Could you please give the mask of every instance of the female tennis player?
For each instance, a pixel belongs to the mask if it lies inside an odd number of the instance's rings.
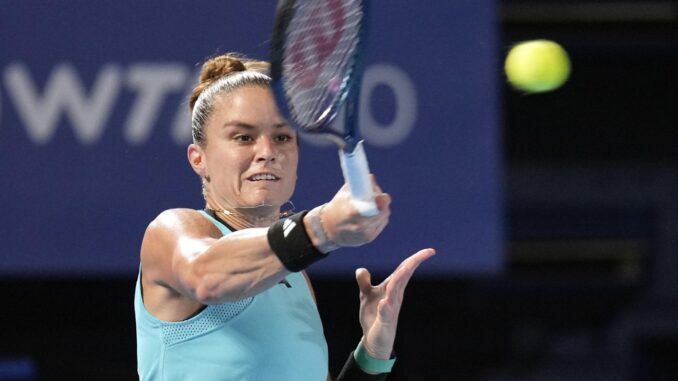
[[[234,55],[225,55],[208,60],[203,66],[199,82],[191,97],[193,140],[187,151],[189,163],[201,179],[206,206],[204,210],[172,209],[163,212],[150,223],[143,238],[140,269],[135,295],[138,371],[141,380],[331,380],[328,370],[328,351],[312,288],[304,269],[340,247],[354,247],[372,242],[388,224],[390,197],[374,183],[379,215],[363,217],[354,209],[346,186],[340,189],[330,201],[307,212],[281,214],[281,209],[291,197],[296,184],[299,147],[297,134],[279,114],[270,87],[266,63]],[[336,380],[384,380],[393,365],[393,346],[404,289],[417,266],[435,253],[432,249],[425,249],[409,257],[381,284],[373,286],[366,268],[355,271],[360,293],[359,318],[364,335]]]

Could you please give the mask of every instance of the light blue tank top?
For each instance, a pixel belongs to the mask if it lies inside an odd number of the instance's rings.
[[[235,302],[207,306],[203,311],[187,320],[179,322],[168,322],[157,319],[146,310],[143,303],[139,275],[136,286],[134,303],[136,322],[138,371],[141,381],[151,380],[212,381],[265,381],[276,380],[303,381],[326,380],[328,372],[328,351],[319,314],[303,273],[292,273],[286,279],[290,286],[279,284],[255,296]],[[225,235],[231,233],[223,224],[203,212]]]

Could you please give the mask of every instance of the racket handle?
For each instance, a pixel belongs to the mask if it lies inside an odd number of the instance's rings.
[[[367,160],[363,146],[362,139],[356,146],[353,152],[346,152],[342,149],[339,150],[340,161],[344,178],[348,185],[351,193],[353,204],[362,216],[373,216],[379,213],[375,202],[375,198]]]

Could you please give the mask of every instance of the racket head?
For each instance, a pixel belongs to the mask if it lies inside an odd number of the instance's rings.
[[[343,146],[354,146],[357,141],[355,123],[350,121],[355,113],[357,98],[357,85],[361,79],[362,67],[361,57],[366,41],[367,0],[281,0],[278,5],[270,50],[272,86],[279,109],[283,116],[299,130],[310,133],[328,134],[340,139],[331,139]],[[336,130],[330,125],[350,96],[351,100],[346,125],[343,130]]]

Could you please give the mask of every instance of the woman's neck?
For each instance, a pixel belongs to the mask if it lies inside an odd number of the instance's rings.
[[[206,195],[206,208],[212,210],[225,222],[237,230],[256,227],[268,227],[280,219],[280,210],[279,206],[267,205],[261,205],[253,207],[232,207],[217,201],[207,193]]]
[[[268,227],[280,219],[280,214],[276,211],[272,214],[254,213],[246,208],[238,210],[231,210],[224,208],[212,206],[208,203],[206,208],[213,211],[221,219],[230,226],[237,230],[256,227]],[[262,206],[251,209],[266,208],[272,208],[268,206]]]

